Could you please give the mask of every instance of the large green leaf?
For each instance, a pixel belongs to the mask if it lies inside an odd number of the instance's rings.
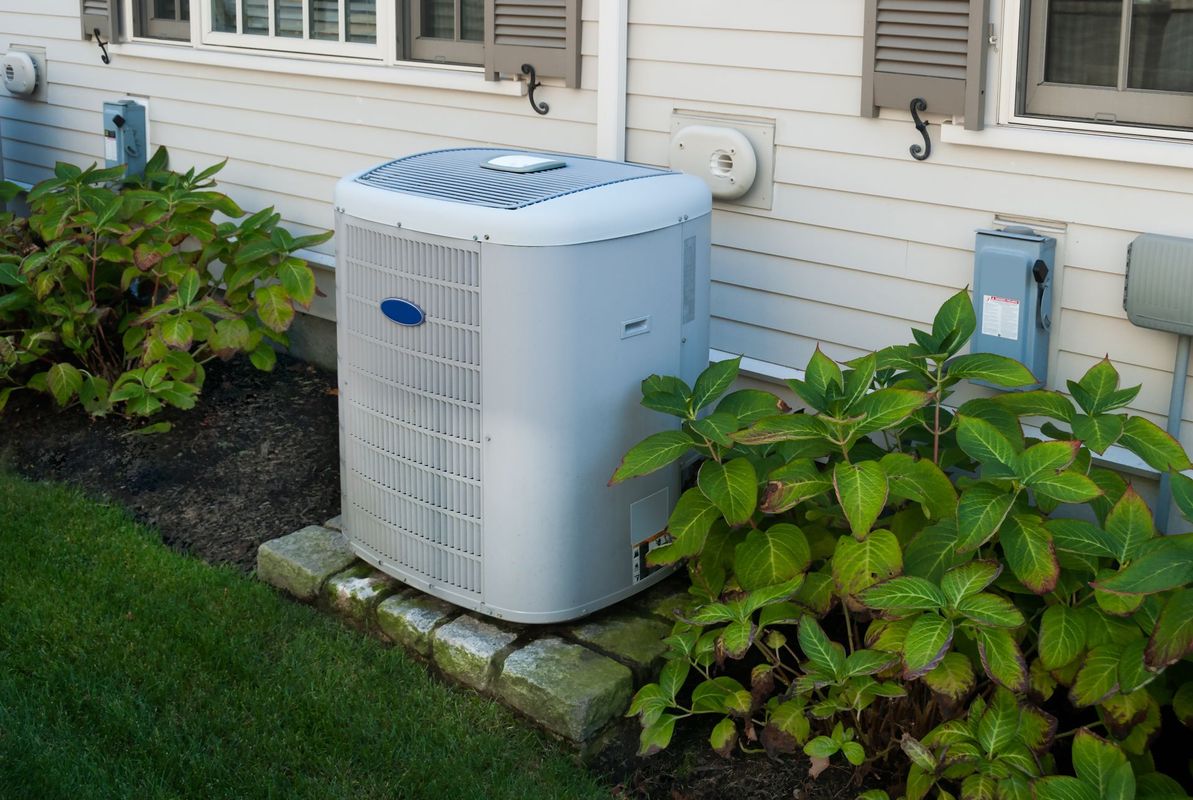
[[[718,411],[703,418],[690,421],[688,425],[692,432],[705,439],[723,447],[732,447],[734,443],[730,436],[740,428],[740,423],[733,415],[726,412]],[[682,399],[675,395],[667,402],[676,402]],[[654,406],[655,410],[665,410],[660,403]],[[662,400],[654,395],[650,395],[651,400]]]
[[[1095,788],[1101,797],[1105,798],[1110,796],[1112,777],[1119,768],[1127,764],[1126,757],[1119,747],[1091,732],[1083,727],[1075,735],[1071,751],[1074,769],[1078,777]]]
[[[747,458],[737,458],[724,463],[709,460],[703,463],[698,474],[698,485],[701,490],[722,512],[727,522],[732,525],[741,525],[751,518],[756,508],[758,479],[754,467]]]
[[[1040,383],[1022,363],[1007,357],[989,353],[975,353],[957,357],[948,363],[948,377],[982,381],[1003,387],[1014,388]]]
[[[257,290],[254,295],[257,306],[257,313],[263,324],[269,329],[280,333],[288,329],[295,316],[295,312],[292,302],[283,287],[277,284],[273,284]]]
[[[697,379],[692,391],[692,411],[698,411],[724,394],[737,378],[740,366],[741,356],[717,362],[705,369]]]
[[[855,403],[868,393],[872,387],[877,367],[877,360],[875,354],[869,354],[850,362],[851,369],[845,374],[844,388],[840,402],[842,413],[848,414]]]
[[[916,411],[929,403],[932,397],[929,393],[910,389],[888,388],[874,391],[860,399],[851,410],[851,414],[861,415],[864,420],[855,427],[855,435],[862,435],[895,427]]]
[[[973,302],[968,291],[963,289],[953,295],[940,307],[933,320],[932,337],[935,341],[943,343],[947,339],[954,341],[954,349],[960,348],[972,335],[976,328],[976,317],[973,306]]]
[[[182,315],[175,315],[166,318],[162,321],[159,330],[162,339],[169,347],[180,350],[189,350],[193,341],[194,331],[189,322]]]
[[[850,524],[853,535],[858,539],[865,538],[886,504],[888,489],[886,476],[878,462],[862,462],[857,465],[839,462],[834,469],[833,483],[839,503]]]
[[[1119,443],[1134,452],[1155,469],[1162,472],[1186,470],[1193,466],[1183,448],[1172,436],[1145,418],[1132,416],[1126,421]]]
[[[1193,479],[1180,473],[1171,473],[1171,488],[1173,499],[1186,519],[1193,521]]]
[[[643,728],[640,734],[638,756],[649,756],[667,748],[670,743],[678,716],[673,714],[662,714],[654,723]]]
[[[939,583],[948,605],[954,606],[964,597],[981,592],[997,579],[1003,567],[996,561],[979,560],[951,569],[944,573]]]
[[[743,589],[751,591],[783,583],[805,572],[810,562],[810,551],[806,537],[798,527],[789,523],[779,523],[764,531],[753,529],[735,549],[735,573]]]
[[[1009,567],[1022,584],[1037,594],[1047,594],[1055,588],[1060,574],[1060,569],[1050,535],[1040,519],[1033,514],[1015,514],[1009,516],[1000,531],[1000,542]]]
[[[1071,465],[1080,449],[1081,443],[1077,441],[1052,441],[1038,444],[1026,449],[1016,460],[1015,471],[1020,480],[1029,486],[1042,477],[1055,474]]]
[[[768,417],[758,420],[750,428],[733,434],[732,438],[739,443],[747,445],[760,445],[787,442],[825,441],[826,431],[824,425],[817,416],[801,413],[796,413]]]
[[[1038,649],[1040,661],[1047,670],[1059,669],[1070,664],[1084,651],[1086,642],[1086,629],[1083,617],[1067,606],[1061,605],[1052,605],[1045,610],[1040,623]]]
[[[876,583],[898,574],[902,569],[902,552],[896,537],[887,530],[875,530],[865,540],[859,541],[849,536],[839,537],[832,561],[832,574],[839,593],[845,597],[856,596],[863,590]]]
[[[952,643],[954,629],[952,621],[933,613],[929,612],[923,614],[916,619],[908,631],[904,643],[903,654],[905,678],[912,679],[922,676],[940,664]]]
[[[1016,450],[1012,442],[993,425],[985,420],[964,415],[957,415],[957,443],[965,453],[984,466],[999,464],[1009,467],[1016,463]]]
[[[1092,416],[1081,414],[1072,419],[1073,434],[1095,452],[1101,454],[1110,446],[1116,442],[1123,433],[1126,417],[1118,414],[1100,414]]]
[[[1083,659],[1069,694],[1070,701],[1077,707],[1085,707],[1095,705],[1118,691],[1118,672],[1124,646],[1117,644],[1105,644],[1093,648]]]
[[[957,495],[952,483],[936,464],[926,459],[917,459],[906,453],[892,452],[883,457],[879,463],[886,474],[890,493],[894,497],[915,501],[921,504],[931,519],[939,519],[956,513]]]
[[[1035,800],[1103,800],[1092,786],[1076,778],[1068,776],[1052,775],[1037,779],[1033,784],[1033,793]]]
[[[961,653],[953,651],[946,654],[937,666],[923,676],[924,682],[935,692],[944,696],[954,703],[960,702],[975,686],[976,679],[973,667],[968,657]]]
[[[810,616],[804,616],[799,623],[797,637],[801,649],[810,663],[819,670],[838,679],[843,678],[845,673],[846,657],[843,648],[830,640],[816,620]]]
[[[773,471],[770,475],[761,507],[765,512],[773,514],[781,513],[792,508],[800,503],[829,491],[832,487],[831,477],[821,471],[812,459],[794,459]]]
[[[941,581],[946,571],[964,558],[957,553],[957,525],[955,519],[947,518],[924,529],[907,545],[903,560],[905,573],[925,578],[936,583]]]
[[[1153,545],[1149,544],[1137,559],[1114,575],[1096,582],[1096,587],[1108,591],[1123,594],[1153,594],[1193,583],[1193,533],[1184,535],[1163,537]]]
[[[984,544],[997,533],[1009,513],[1014,502],[1014,495],[992,485],[979,483],[967,489],[962,493],[958,507],[958,535],[956,543],[956,550],[963,553],[974,550]]]
[[[1126,491],[1107,517],[1105,529],[1117,549],[1115,555],[1120,562],[1128,562],[1135,558],[1144,544],[1155,536],[1155,530],[1151,513],[1145,500],[1129,486]]]
[[[1021,693],[1027,689],[1027,673],[1026,664],[1021,650],[1009,631],[1001,628],[978,628],[975,633],[982,665],[988,676],[996,683],[1014,692]]]
[[[994,398],[995,402],[1018,416],[1041,416],[1068,422],[1074,418],[1074,411],[1072,403],[1068,398],[1058,392],[1047,390],[1035,390],[1026,392],[1006,393]]]
[[[1031,487],[1037,495],[1057,503],[1079,503],[1091,501],[1102,494],[1102,490],[1089,477],[1073,470],[1053,474],[1048,474],[1036,478]]]
[[[742,389],[726,395],[716,406],[716,411],[730,414],[743,425],[748,426],[760,420],[789,410],[785,402],[772,393],[755,389]]]
[[[76,395],[83,385],[83,376],[76,367],[68,363],[63,362],[52,365],[48,371],[46,379],[46,385],[49,391],[59,406],[64,406]]]
[[[278,268],[278,277],[283,287],[290,298],[305,308],[309,307],[316,294],[316,285],[314,273],[307,263],[297,258],[286,258]]]
[[[806,367],[802,391],[796,392],[813,407],[819,410],[826,410],[829,397],[839,396],[844,384],[842,372],[837,364],[820,350],[817,345]]]
[[[617,483],[631,478],[650,473],[673,462],[693,448],[693,441],[689,435],[681,431],[664,431],[652,435],[636,445],[628,452],[614,473],[610,483]]]
[[[870,608],[892,612],[890,616],[904,616],[909,612],[942,609],[946,603],[946,598],[940,589],[934,584],[922,578],[909,576],[900,576],[884,581],[869,588],[862,592],[859,598],[863,604]]]
[[[1172,665],[1193,651],[1193,589],[1185,588],[1173,593],[1165,603],[1148,643],[1145,657],[1147,666],[1153,670],[1159,670]]]
[[[990,593],[982,592],[961,598],[956,605],[956,610],[968,619],[984,627],[1013,629],[1022,626],[1025,621],[1022,613],[1009,599]]]
[[[1101,528],[1091,523],[1081,520],[1061,518],[1045,521],[1045,526],[1052,536],[1055,548],[1059,552],[1067,552],[1096,558],[1107,557],[1118,558],[1118,548],[1114,540]]]
[[[673,538],[677,557],[694,556],[703,549],[706,537],[713,523],[721,517],[721,512],[696,486],[684,491],[668,520],[668,531]]]
[[[1008,691],[1000,688],[996,690],[987,709],[980,719],[977,732],[977,740],[987,756],[995,757],[1015,741],[1019,727],[1020,709],[1015,697]]]

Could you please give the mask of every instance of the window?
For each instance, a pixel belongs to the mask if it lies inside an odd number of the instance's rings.
[[[383,54],[378,42],[378,15],[377,0],[204,0],[204,43],[329,55],[339,55],[380,58]]]
[[[1018,103],[1020,115],[1061,118],[1112,124],[1125,124],[1172,128],[1193,128],[1193,2],[1183,0],[1024,0],[1025,52]]]
[[[138,36],[185,41],[190,39],[190,0],[146,0],[136,6],[135,30]]]
[[[484,30],[484,11],[483,0],[411,0],[411,59],[466,64],[483,64]]]

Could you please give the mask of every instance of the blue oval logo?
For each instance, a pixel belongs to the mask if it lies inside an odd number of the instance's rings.
[[[393,321],[401,325],[411,327],[420,325],[425,322],[425,314],[419,306],[407,300],[396,298],[388,298],[381,301],[380,307],[383,314]]]

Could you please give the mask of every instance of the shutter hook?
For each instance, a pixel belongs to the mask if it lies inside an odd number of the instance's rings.
[[[107,48],[109,43],[103,41],[100,30],[97,26],[93,31],[94,38],[102,53],[101,58],[102,62],[106,65],[112,63]]]
[[[542,85],[537,79],[536,71],[534,66],[530,64],[523,64],[521,67],[521,74],[529,76],[528,83],[528,94],[530,103],[535,112],[541,115],[546,115],[549,111],[549,105],[545,102],[536,102],[535,97],[535,91]]]
[[[917,97],[910,102],[910,109],[916,129],[922,134],[924,141],[923,145],[918,144],[912,145],[909,149],[913,158],[918,161],[925,161],[931,156],[932,145],[926,122],[921,119],[918,113],[927,111],[927,103],[923,98]]]

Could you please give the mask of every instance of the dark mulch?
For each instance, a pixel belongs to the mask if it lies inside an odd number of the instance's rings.
[[[64,481],[127,506],[138,520],[159,529],[166,544],[212,563],[229,563],[251,571],[258,544],[339,514],[338,430],[335,374],[282,355],[272,373],[259,372],[245,359],[211,362],[199,406],[190,412],[171,410],[154,419],[173,422],[172,431],[152,436],[131,433],[146,423],[111,417],[91,421],[78,407],[59,412],[45,395],[17,392],[0,420],[0,463],[29,478]]]

